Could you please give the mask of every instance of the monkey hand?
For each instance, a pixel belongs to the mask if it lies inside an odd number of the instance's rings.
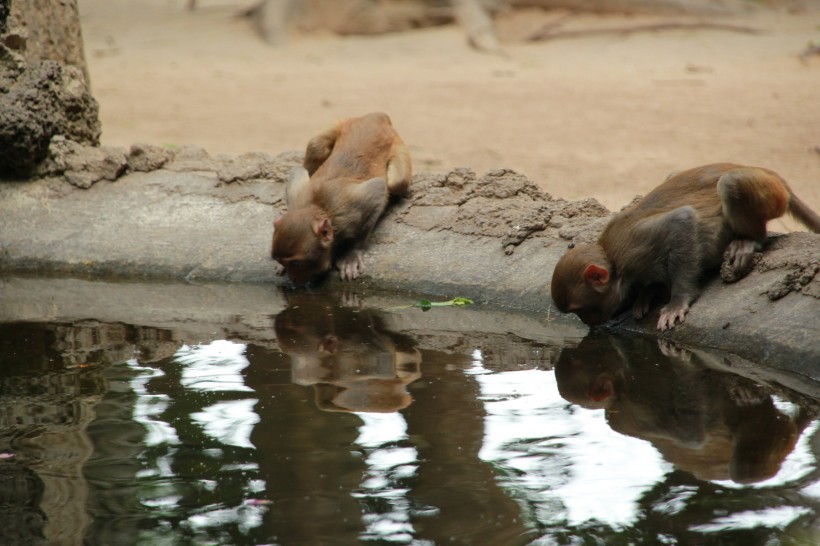
[[[648,314],[650,308],[651,300],[652,299],[639,296],[634,303],[632,309],[632,315],[635,320],[639,320],[643,318]]]
[[[362,253],[359,249],[354,249],[336,261],[335,266],[339,271],[341,279],[346,281],[355,279],[364,272],[365,268],[362,258]]]
[[[281,276],[285,275],[286,271],[285,267],[280,263],[279,262],[275,262],[275,271],[276,275]]]
[[[755,258],[755,252],[759,250],[759,244],[755,241],[747,239],[737,239],[730,242],[724,253],[724,260],[720,270],[721,278],[728,283],[736,282],[747,275],[758,261]]]
[[[662,332],[674,328],[677,324],[682,323],[689,309],[689,304],[684,299],[684,301],[676,303],[671,302],[663,307],[660,312],[659,320],[657,324],[657,330]]]
[[[653,286],[644,286],[641,290],[634,302],[632,308],[632,315],[635,320],[639,320],[643,318],[648,314],[657,291]]]

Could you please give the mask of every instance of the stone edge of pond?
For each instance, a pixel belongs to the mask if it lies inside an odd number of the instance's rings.
[[[236,157],[211,157],[203,150],[189,146],[174,150],[135,144],[129,151],[86,147],[58,140],[36,179],[22,182],[0,182],[0,272],[133,279],[173,279],[284,284],[274,273],[269,256],[272,218],[284,209],[283,182],[300,157],[295,151],[277,155],[251,153]],[[524,176],[505,168],[479,175],[463,167],[444,172],[415,174],[410,195],[395,202],[378,226],[366,256],[367,275],[356,284],[450,298],[462,296],[548,316],[552,311],[548,284],[554,264],[570,244],[594,240],[611,213],[593,199],[569,201],[546,194]],[[795,233],[773,237],[751,275],[731,285],[712,278],[682,326],[662,335],[655,332],[652,315],[638,324],[628,318],[613,329],[660,337],[695,346],[713,348],[811,380],[820,379],[820,234]]]

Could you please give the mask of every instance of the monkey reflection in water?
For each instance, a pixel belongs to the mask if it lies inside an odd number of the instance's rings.
[[[770,392],[747,378],[709,368],[694,354],[674,348],[663,340],[657,342],[639,338],[618,338],[601,334],[591,334],[576,347],[562,349],[555,368],[559,394],[568,401],[589,409],[604,409],[608,424],[615,432],[650,441],[668,462],[702,480],[732,480],[739,483],[755,483],[776,475],[784,459],[793,449],[801,433],[816,415],[800,405],[795,415],[787,415],[775,406]]]
[[[275,329],[277,340],[282,351],[290,356],[292,364],[292,382],[304,386],[313,385],[317,407],[327,411],[374,412],[384,413],[397,411],[408,406],[413,401],[405,387],[420,377],[421,355],[410,338],[387,329],[377,310],[343,305],[333,301],[326,295],[311,293],[293,293],[289,299],[289,306],[275,317]]]

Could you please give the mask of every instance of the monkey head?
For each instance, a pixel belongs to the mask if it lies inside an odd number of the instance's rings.
[[[564,313],[573,312],[588,326],[594,326],[605,322],[614,316],[620,309],[622,302],[619,286],[620,282],[611,273],[612,267],[602,247],[598,244],[593,245],[579,245],[569,250],[556,264],[551,283],[551,296],[559,310]]]
[[[284,269],[291,281],[298,285],[304,285],[329,271],[331,267],[331,255],[334,233],[330,220],[316,207],[307,207],[285,213],[275,220],[271,255]]]

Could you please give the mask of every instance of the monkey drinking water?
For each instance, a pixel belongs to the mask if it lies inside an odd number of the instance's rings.
[[[669,295],[668,302],[661,308],[657,329],[664,332],[682,321],[699,292],[698,281],[704,271],[717,266],[724,260],[736,279],[745,276],[753,266],[752,257],[765,238],[767,221],[782,216],[787,210],[813,232],[820,232],[820,217],[795,196],[785,181],[772,170],[723,163],[703,166],[674,174],[634,205],[615,215],[594,245],[580,245],[566,253],[556,265],[551,282],[551,296],[561,312],[574,312],[586,325],[597,325],[615,316],[632,304],[632,314],[637,320],[647,314],[654,298],[660,295]]]
[[[355,280],[364,270],[362,252],[368,237],[386,208],[390,195],[402,195],[411,183],[412,170],[408,148],[393,128],[389,117],[382,113],[372,113],[361,117],[341,120],[308,142],[302,168],[295,168],[286,184],[285,193],[288,210],[274,221],[272,256],[278,263],[276,272],[287,275],[295,284],[304,284],[318,278],[335,266],[343,280]]]

